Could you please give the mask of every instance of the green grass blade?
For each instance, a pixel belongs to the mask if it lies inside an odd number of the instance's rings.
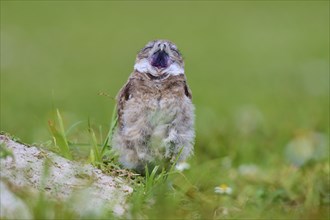
[[[70,151],[68,142],[66,138],[66,133],[64,127],[63,120],[60,113],[58,109],[57,110],[57,117],[60,128],[59,131],[56,127],[54,122],[53,121],[49,121],[48,124],[50,130],[55,140],[55,145],[59,148],[60,152],[60,154],[66,158],[71,160],[72,159],[72,155]]]
[[[85,122],[81,120],[82,121],[79,121],[75,123],[68,128],[66,132],[66,135],[68,135],[74,128],[83,123]]]
[[[92,131],[94,130],[90,128],[88,129],[91,139],[92,148],[91,150],[93,153],[93,158],[94,164],[97,163],[101,163],[102,161],[101,155],[98,147],[96,136],[94,131]]]
[[[117,115],[117,105],[115,105],[113,110],[111,119],[110,128],[105,140],[102,147],[101,154],[102,155],[104,155],[104,153],[108,146],[109,142],[111,142],[112,138],[112,136],[117,125],[118,118]]]

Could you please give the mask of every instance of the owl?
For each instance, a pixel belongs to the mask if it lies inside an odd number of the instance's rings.
[[[112,145],[119,155],[119,161],[125,168],[132,169],[143,174],[146,166],[150,169],[156,166],[167,169],[176,162],[182,162],[192,155],[195,135],[194,128],[194,107],[191,92],[187,84],[186,77],[184,71],[184,64],[182,56],[176,45],[168,40],[155,40],[148,43],[137,55],[133,71],[130,76],[126,84],[122,87],[117,96],[117,108],[118,122],[117,127],[113,134]]]

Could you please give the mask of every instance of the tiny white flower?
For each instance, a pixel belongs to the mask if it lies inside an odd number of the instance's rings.
[[[221,184],[220,186],[215,187],[214,192],[220,194],[226,194],[230,195],[232,192],[233,191],[231,187],[230,187],[225,184]]]
[[[187,170],[190,169],[190,164],[185,162],[180,162],[182,163],[179,163],[175,166],[176,170],[181,171]]]

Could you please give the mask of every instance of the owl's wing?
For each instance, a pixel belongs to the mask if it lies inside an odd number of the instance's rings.
[[[189,87],[188,86],[187,82],[185,80],[184,82],[184,87],[185,95],[190,99],[192,99],[192,93]]]
[[[122,126],[122,116],[125,106],[126,101],[130,98],[130,89],[132,85],[132,81],[130,80],[122,87],[117,96],[117,107],[118,123],[121,128]]]

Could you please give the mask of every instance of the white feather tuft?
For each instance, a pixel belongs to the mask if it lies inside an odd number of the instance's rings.
[[[183,67],[181,67],[176,63],[171,64],[169,67],[160,71],[156,68],[152,66],[151,65],[147,59],[142,59],[134,65],[134,70],[135,70],[142,73],[149,73],[155,76],[158,76],[163,74],[166,73],[169,75],[173,75],[174,76],[182,74],[184,74],[184,70]]]

